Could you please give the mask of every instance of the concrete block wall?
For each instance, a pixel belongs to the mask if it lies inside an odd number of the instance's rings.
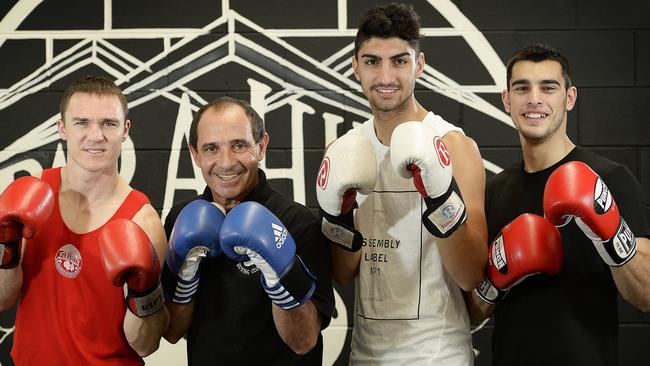
[[[112,1],[67,0],[65,7],[56,1],[5,0],[0,3],[0,185],[3,189],[15,177],[65,163],[65,146],[57,140],[55,128],[60,94],[71,81],[82,75],[96,73],[112,76],[127,93],[133,125],[120,168],[134,187],[145,192],[164,217],[171,203],[193,194],[203,186],[194,169],[185,143],[191,115],[203,103],[225,94],[249,100],[263,114],[271,139],[265,166],[275,188],[316,210],[317,203],[313,186],[325,144],[369,117],[369,109],[349,68],[356,23],[364,9],[377,3],[369,0],[279,1],[228,1],[198,0],[180,3],[170,0]],[[421,44],[430,70],[417,86],[416,97],[424,105],[460,127],[478,142],[483,158],[495,166],[488,170],[488,175],[521,159],[518,137],[503,113],[499,94],[505,79],[504,64],[515,49],[533,42],[547,42],[565,53],[571,61],[578,92],[578,107],[570,113],[568,131],[573,141],[629,166],[650,197],[650,127],[645,107],[650,99],[650,3],[640,0],[613,2],[601,0],[495,1],[469,0],[435,1],[413,0],[412,4],[419,13],[426,36]],[[650,333],[650,318],[620,299],[620,365],[647,365],[650,361],[650,353],[644,345]],[[326,334],[326,363],[346,364],[353,317],[353,287],[339,289],[338,317]],[[0,365],[12,365],[9,355],[14,311],[0,313]],[[182,364],[183,347],[166,345],[146,361],[151,365]],[[475,348],[480,351],[476,365],[489,365],[491,324],[474,333]],[[482,36],[469,43],[472,33]],[[467,102],[469,93],[477,103]]]

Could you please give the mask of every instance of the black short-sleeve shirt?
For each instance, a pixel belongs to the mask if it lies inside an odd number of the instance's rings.
[[[214,258],[203,259],[198,290],[194,298],[195,303],[192,323],[187,335],[188,365],[321,365],[323,348],[322,334],[318,339],[317,345],[305,355],[299,357],[284,343],[277,332],[272,315],[272,303],[260,283],[260,273],[255,266],[234,261],[222,253]],[[263,171],[259,170],[259,183],[243,201],[257,201],[275,214],[284,224],[296,243],[296,252],[316,279],[316,290],[311,300],[320,314],[322,330],[329,324],[334,307],[329,248],[321,232],[318,220],[309,209],[283,196],[269,185]],[[165,220],[165,230],[169,238],[175,221],[182,208],[194,199],[203,199],[212,202],[211,190],[207,186],[203,194],[192,199],[181,202],[173,206]],[[163,272],[164,287],[175,287],[175,279],[168,270]]]
[[[539,274],[528,277],[512,288],[502,302],[498,304],[494,317],[495,325],[493,336],[493,364],[501,366],[514,365],[572,365],[609,366],[617,364],[618,321],[617,302],[617,290],[609,268],[601,259],[592,243],[573,221],[560,228],[564,251],[564,260],[561,272],[555,276]],[[539,172],[529,173],[524,171],[523,163],[517,164],[505,170],[488,181],[486,189],[486,213],[490,242],[503,227],[521,214],[528,212],[543,216],[543,193],[547,179],[556,168],[569,161],[583,161],[599,174],[612,193],[622,215],[637,237],[648,237],[650,233],[644,211],[645,201],[641,186],[627,168],[597,155],[584,148],[576,147],[566,157],[556,164]]]

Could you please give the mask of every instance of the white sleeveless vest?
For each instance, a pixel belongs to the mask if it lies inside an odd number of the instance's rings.
[[[436,240],[421,223],[421,215],[426,207],[411,179],[401,178],[393,169],[390,163],[390,149],[378,140],[375,133],[372,118],[347,133],[360,133],[372,142],[376,155],[378,167],[378,179],[374,191],[369,195],[357,195],[358,208],[355,212],[355,226],[364,236],[358,276],[355,283],[355,322],[352,337],[352,349],[350,361],[351,365],[473,365],[472,343],[468,316],[461,291],[443,267],[439,254]],[[429,111],[423,122],[433,127],[440,137],[451,131],[463,131]]]

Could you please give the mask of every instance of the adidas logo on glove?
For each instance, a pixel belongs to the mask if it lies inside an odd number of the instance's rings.
[[[287,237],[287,230],[283,227],[279,225],[272,223],[271,224],[274,232],[274,236],[277,248],[280,249],[284,243]]]

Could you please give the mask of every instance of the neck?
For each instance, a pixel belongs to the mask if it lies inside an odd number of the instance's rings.
[[[84,197],[85,200],[92,201],[100,201],[104,199],[109,199],[115,194],[120,178],[116,169],[113,171],[107,172],[103,171],[99,172],[89,172],[72,165],[68,165],[62,169],[62,190],[71,193],[73,192]]]
[[[522,147],[525,170],[530,173],[540,171],[549,167],[555,164],[565,157],[575,146],[566,134],[562,134],[557,138],[539,143],[529,142],[520,136]]]
[[[407,107],[398,111],[391,111],[385,112],[377,110],[373,108],[373,117],[375,133],[380,142],[386,146],[390,146],[390,139],[393,131],[399,124],[410,121],[422,121],[428,112],[425,108],[421,106],[412,95],[410,101],[407,101]]]

